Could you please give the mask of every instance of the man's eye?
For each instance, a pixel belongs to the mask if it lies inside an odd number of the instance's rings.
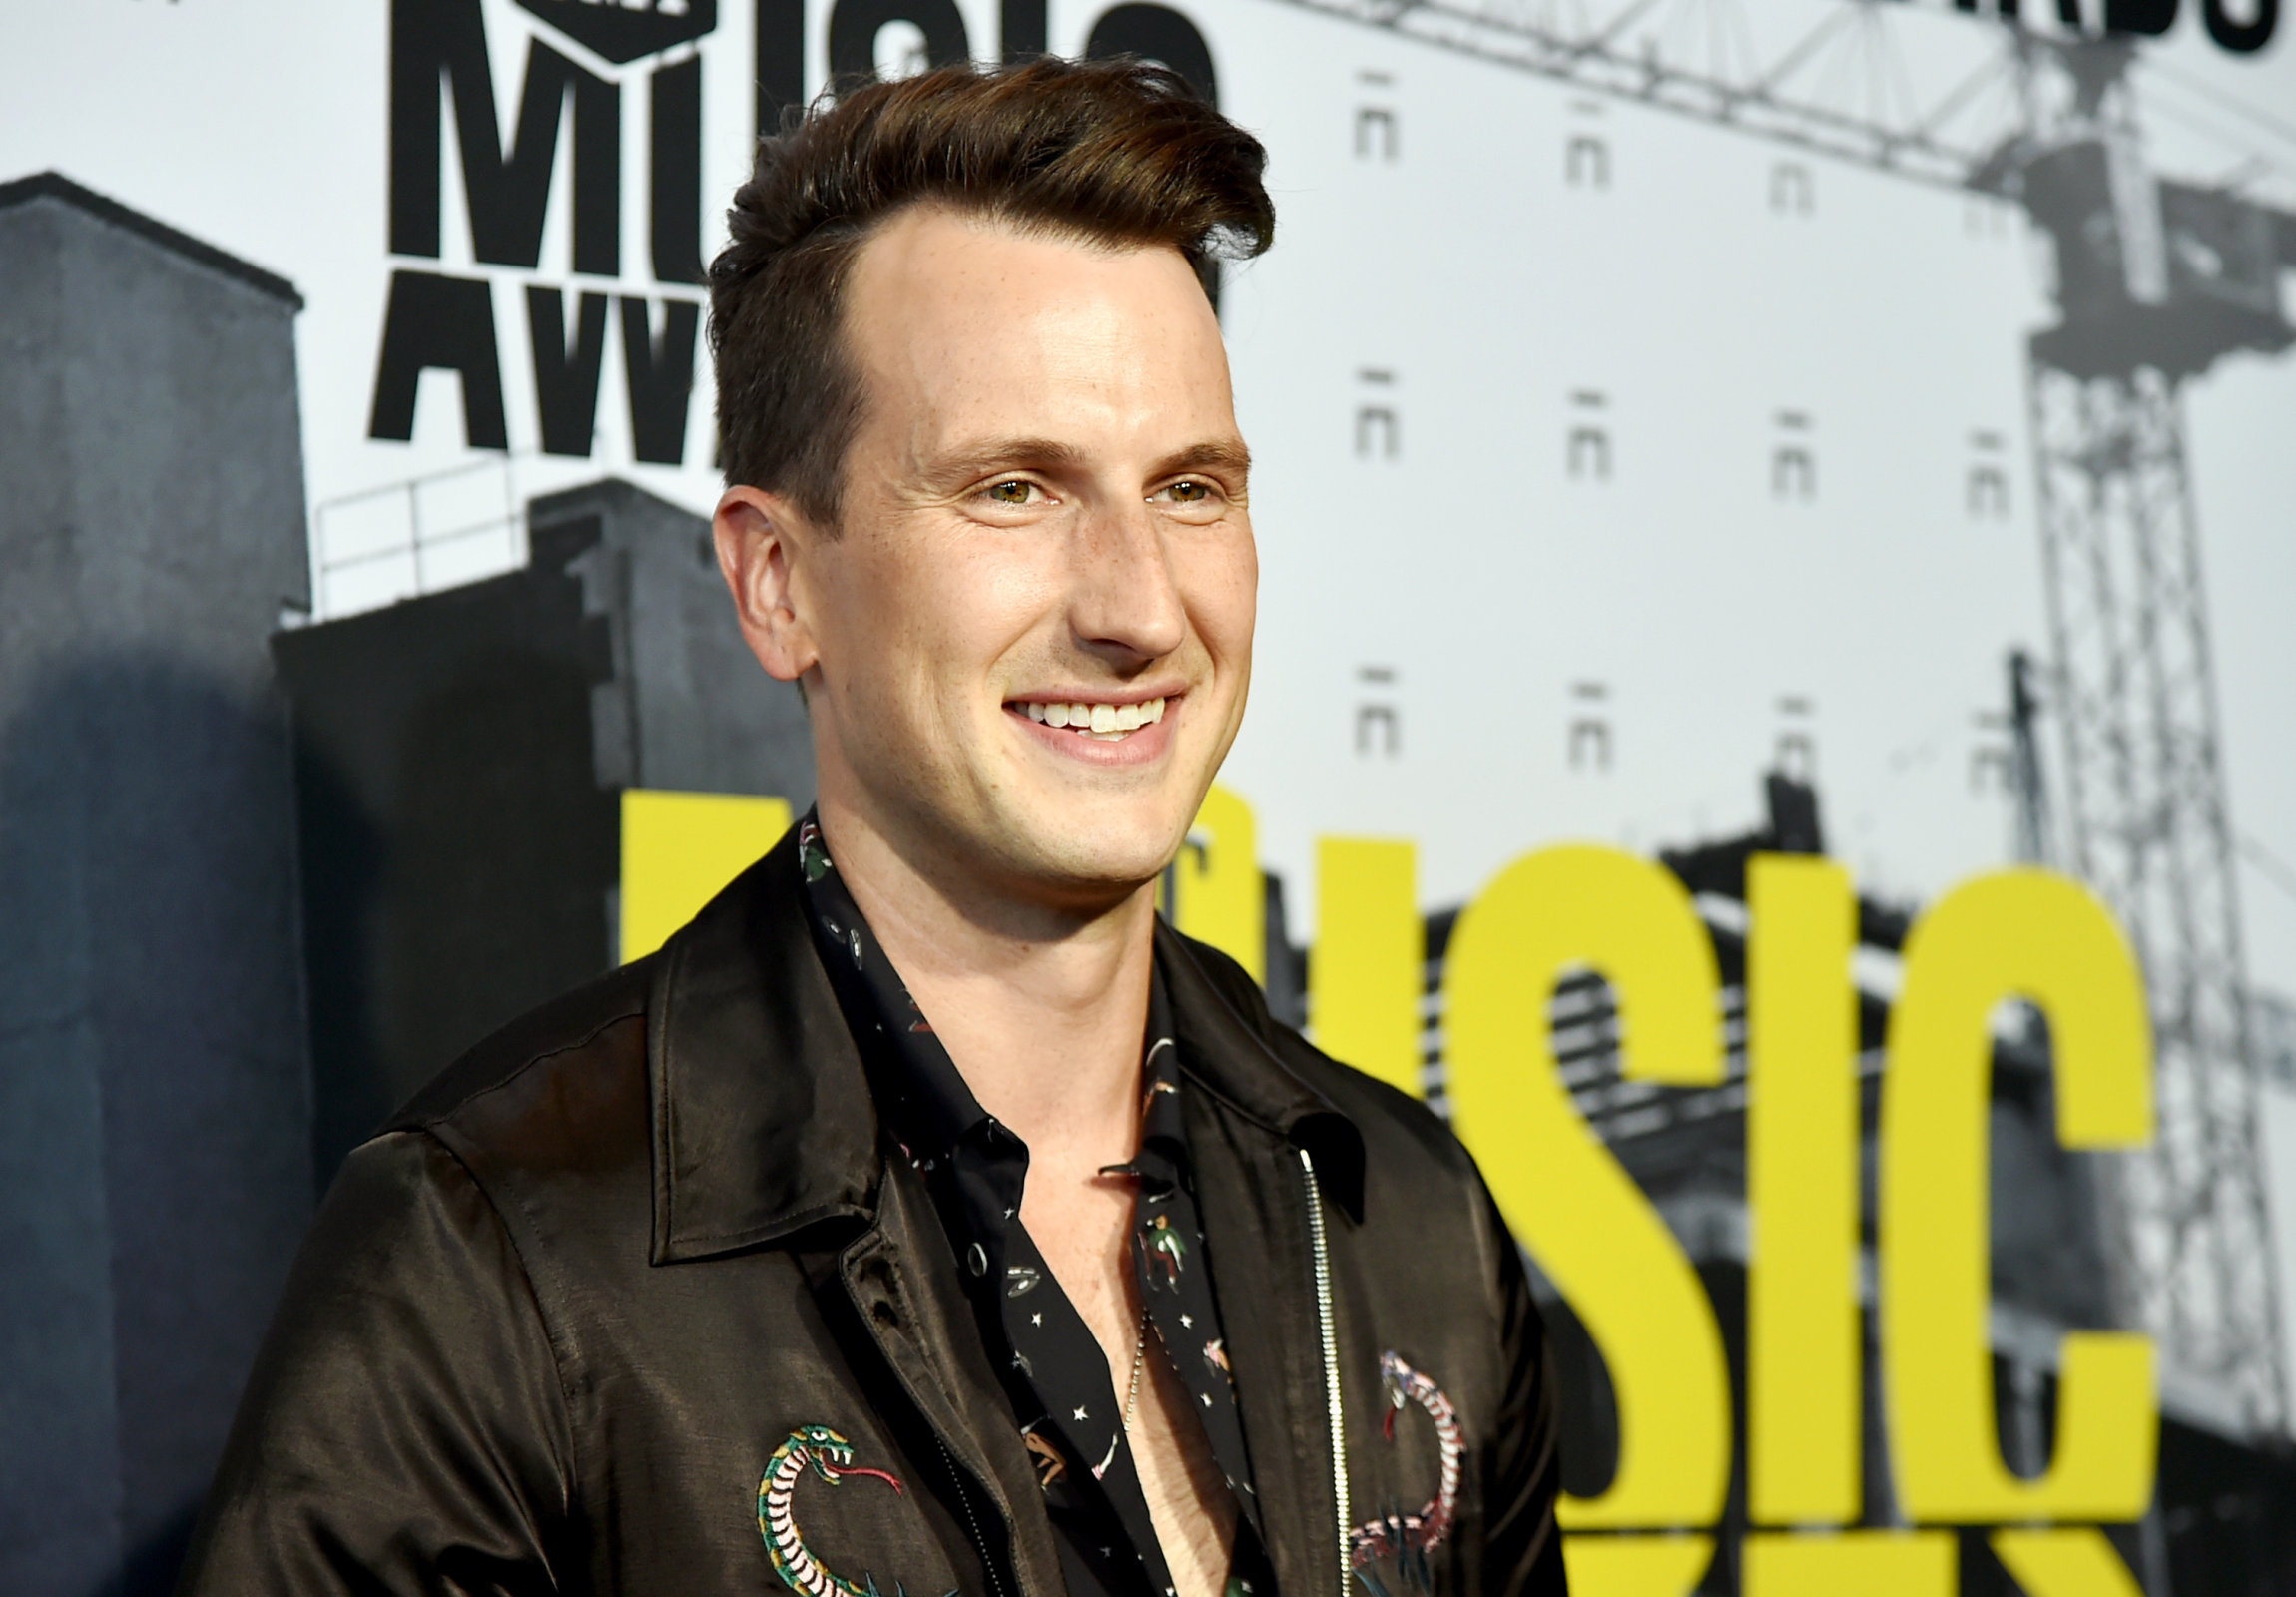
[[[1208,501],[1214,495],[1210,484],[1199,481],[1188,480],[1172,484],[1162,491],[1175,503],[1196,504]]]
[[[996,483],[986,489],[986,495],[992,502],[1002,506],[1019,507],[1029,504],[1036,485],[1025,480],[1015,479]]]

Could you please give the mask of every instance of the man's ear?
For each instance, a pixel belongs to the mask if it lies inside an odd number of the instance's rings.
[[[786,498],[745,485],[727,489],[713,518],[713,535],[720,568],[729,588],[744,637],[768,674],[781,681],[801,679],[819,660],[808,597],[811,558],[821,542],[819,533]]]

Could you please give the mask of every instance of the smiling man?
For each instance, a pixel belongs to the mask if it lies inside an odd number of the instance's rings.
[[[1273,236],[1260,147],[1159,68],[1046,61],[995,74],[955,68],[858,91],[763,149],[711,277],[726,490],[715,539],[743,629],[766,672],[804,686],[819,760],[819,808],[661,950],[482,1042],[350,1159],[320,1214],[253,1382],[194,1556],[194,1592],[798,1592],[810,1597],[1319,1597],[1562,1592],[1550,1378],[1523,1267],[1465,1153],[1426,1109],[1323,1056],[1278,1023],[1238,966],[1159,921],[1155,892],[1239,727],[1249,686],[1257,578],[1244,447],[1205,271],[1216,255],[1257,255]]]

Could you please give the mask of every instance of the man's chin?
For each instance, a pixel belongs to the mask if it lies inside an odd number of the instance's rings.
[[[1178,850],[1184,829],[1152,822],[1089,824],[1067,815],[1058,820],[1013,819],[995,849],[1013,890],[1055,905],[1086,907],[1119,901],[1159,878]]]

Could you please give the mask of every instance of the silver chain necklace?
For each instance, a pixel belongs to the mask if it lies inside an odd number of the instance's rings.
[[[1136,1336],[1135,1351],[1126,1400],[1120,1426],[1127,1435],[1131,1431],[1139,1386],[1144,1362],[1145,1342],[1149,1322],[1148,1309],[1144,1303]]]

